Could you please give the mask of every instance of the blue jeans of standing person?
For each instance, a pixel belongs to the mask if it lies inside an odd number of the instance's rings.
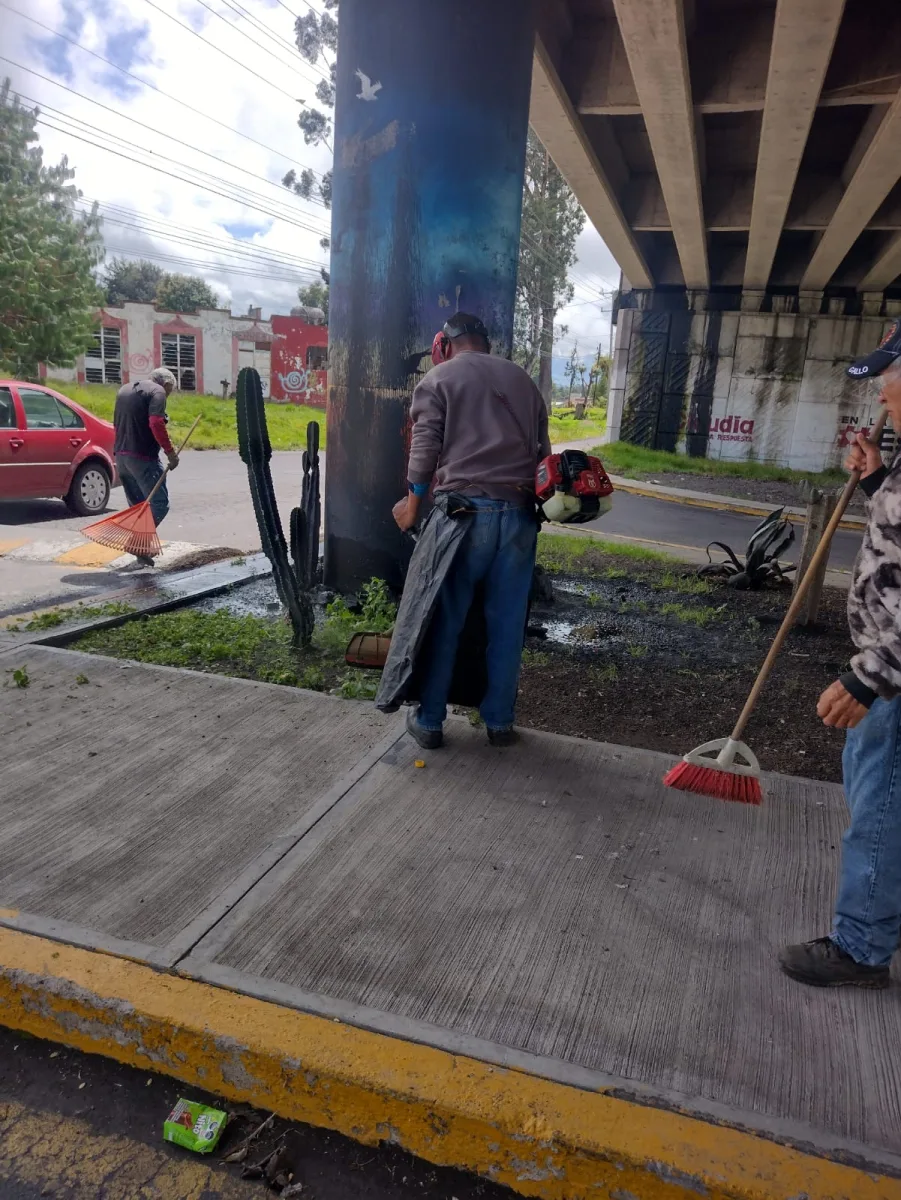
[[[164,469],[158,460],[145,459],[130,455],[117,455],[116,464],[129,506],[135,505],[145,500],[162,474]],[[169,511],[169,501],[167,487],[164,482],[159,488],[151,501],[150,508],[155,522],[158,527]]]
[[[844,835],[840,884],[832,939],[857,962],[874,966],[888,965],[901,940],[901,696],[889,702],[877,698],[861,724],[848,731],[843,760],[844,787],[851,815],[851,825]]]
[[[486,498],[470,498],[476,513],[460,518],[470,524],[443,586],[431,627],[430,652],[427,675],[421,692],[418,723],[427,730],[440,730],[446,717],[446,705],[453,674],[458,642],[478,584],[484,585],[484,608],[487,631],[487,666],[488,686],[479,711],[488,729],[505,731],[513,725],[528,605],[536,555],[537,527],[533,509]]]

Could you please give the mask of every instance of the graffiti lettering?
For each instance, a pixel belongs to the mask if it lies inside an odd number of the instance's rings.
[[[754,419],[744,419],[737,415],[719,418],[711,422],[710,435],[720,442],[732,441],[747,443],[751,442],[755,423]]]

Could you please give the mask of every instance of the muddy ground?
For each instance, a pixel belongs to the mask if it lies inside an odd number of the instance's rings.
[[[545,636],[528,638],[518,712],[518,723],[549,731],[661,751],[677,756],[708,740],[729,734],[790,599],[790,588],[739,593],[718,582],[700,593],[694,570],[677,563],[674,568],[652,563],[627,563],[600,553],[571,573],[554,574],[555,602],[533,608],[532,624],[543,628]],[[815,712],[818,695],[845,669],[852,650],[847,633],[844,590],[825,589],[817,626],[792,632],[744,737],[766,770],[840,782],[843,734],[823,727]]]
[[[672,488],[711,493],[737,499],[769,504],[775,507],[782,505],[805,508],[809,500],[808,487],[801,483],[748,479],[735,476],[711,475],[676,472],[642,473],[636,476],[636,481],[651,482]],[[848,512],[861,517],[865,511],[865,498],[859,494],[852,499]],[[842,479],[837,477],[835,482],[822,490],[841,491]]]

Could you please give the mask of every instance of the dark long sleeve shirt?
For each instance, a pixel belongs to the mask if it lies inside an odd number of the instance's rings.
[[[506,500],[521,500],[534,491],[536,464],[550,452],[547,410],[538,388],[524,370],[510,360],[475,352],[464,352],[430,370],[414,391],[412,407],[413,429],[407,476],[412,484],[427,484],[434,479],[436,491],[454,491]]]

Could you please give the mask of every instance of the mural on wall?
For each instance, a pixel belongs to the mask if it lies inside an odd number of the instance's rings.
[[[328,326],[309,324],[301,317],[272,315],[273,340],[271,349],[270,398],[276,400],[326,408],[327,381]]]
[[[146,372],[152,369],[152,358],[150,354],[138,353],[132,353],[129,358],[129,365],[133,372]]]

